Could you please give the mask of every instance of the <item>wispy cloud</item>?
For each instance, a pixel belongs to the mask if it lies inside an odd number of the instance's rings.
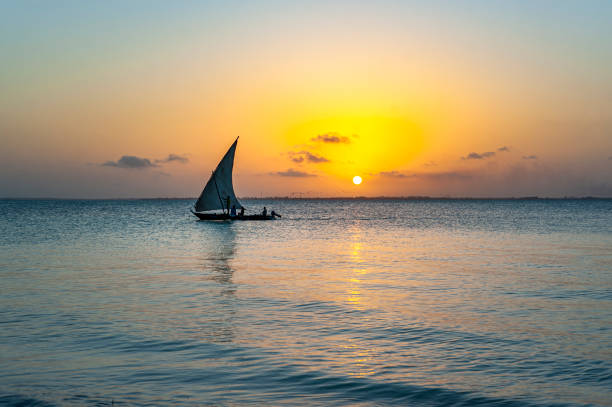
[[[472,178],[472,174],[464,172],[453,171],[447,172],[433,172],[411,173],[404,173],[396,171],[384,171],[376,174],[373,174],[383,177],[401,179],[423,179],[436,181],[453,180],[464,180]]]
[[[343,143],[350,143],[350,138],[345,136],[340,135],[339,133],[333,132],[328,133],[320,134],[315,137],[311,138],[311,141],[317,142],[328,143],[336,143],[334,144]]]
[[[126,169],[145,169],[159,166],[148,159],[135,156],[125,155],[116,161],[108,161],[100,165],[105,166],[114,167]]]
[[[489,158],[495,156],[495,152],[493,152],[489,151],[489,152],[478,153],[474,152],[469,153],[466,157],[460,157],[464,160],[480,160]]]
[[[169,154],[165,159],[161,159],[155,160],[155,163],[164,163],[177,162],[183,164],[189,163],[189,159],[185,155]]]
[[[510,150],[510,148],[506,146],[503,146],[499,148],[496,150],[499,152],[509,152]]]
[[[529,155],[527,156],[523,156],[522,159],[527,160],[536,160],[539,158],[535,155]]]
[[[271,175],[275,176],[288,177],[303,178],[312,177],[316,177],[316,175],[314,174],[309,173],[297,170],[291,168],[287,170],[269,173]]]
[[[330,161],[326,158],[322,156],[318,156],[306,151],[303,153],[305,154],[308,161],[314,163],[321,163],[328,162]]]
[[[174,162],[184,164],[188,163],[189,159],[185,155],[169,154],[166,158],[153,160],[146,158],[129,155],[125,155],[115,161],[109,160],[99,165],[104,166],[126,169],[143,169],[159,167],[163,164]]]
[[[411,177],[407,174],[402,173],[397,171],[383,171],[374,175],[378,175],[383,177],[396,178],[408,178]]]
[[[473,175],[469,173],[454,171],[448,172],[424,173],[414,175],[418,178],[438,181],[447,180],[465,180],[473,178]]]
[[[329,162],[329,159],[325,158],[326,157],[316,155],[308,151],[301,151],[297,152],[289,152],[292,161],[296,163],[301,163],[305,161],[312,163],[322,163]]]

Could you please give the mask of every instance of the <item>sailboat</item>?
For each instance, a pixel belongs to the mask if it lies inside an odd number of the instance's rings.
[[[199,197],[194,204],[194,208],[190,211],[201,220],[271,220],[281,216],[273,211],[269,214],[265,213],[248,215],[238,213],[235,217],[230,214],[230,208],[234,207],[239,210],[243,207],[236,197],[233,187],[232,176],[234,160],[238,137],[230,147],[219,163],[206,184]],[[223,212],[214,212],[219,210]]]

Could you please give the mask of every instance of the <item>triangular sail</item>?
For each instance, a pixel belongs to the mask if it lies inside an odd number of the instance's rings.
[[[229,197],[229,207],[236,206],[237,209],[241,208],[242,206],[236,197],[233,188],[232,175],[235,152],[238,139],[237,138],[222,159],[206,184],[200,196],[194,205],[197,212],[216,210],[223,209],[227,209],[227,201]]]

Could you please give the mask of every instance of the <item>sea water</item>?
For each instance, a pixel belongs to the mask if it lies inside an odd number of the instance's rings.
[[[282,214],[282,219],[268,222],[201,222],[188,212],[193,200],[0,200],[0,405],[410,405],[503,405],[612,405],[612,200],[587,200],[245,200],[247,212],[260,211],[264,205]]]

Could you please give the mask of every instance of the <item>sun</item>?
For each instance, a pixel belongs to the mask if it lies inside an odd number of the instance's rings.
[[[358,185],[362,183],[362,178],[359,176],[357,175],[353,177],[353,183],[356,185]]]

